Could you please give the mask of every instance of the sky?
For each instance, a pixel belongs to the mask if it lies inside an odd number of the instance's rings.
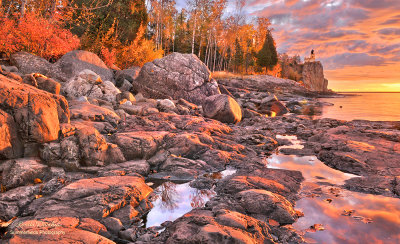
[[[272,24],[274,38],[277,44],[278,52],[293,55],[298,54],[302,57],[309,56],[311,49],[315,50],[317,60],[321,61],[324,67],[325,76],[329,81],[329,88],[338,91],[400,91],[400,0],[247,0],[244,11],[249,18],[260,16],[269,18]],[[185,0],[177,0],[177,6],[183,7]]]

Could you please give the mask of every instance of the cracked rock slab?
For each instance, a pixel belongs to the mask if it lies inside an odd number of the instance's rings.
[[[34,217],[39,218],[58,216],[83,217],[92,218],[96,220],[100,220],[108,216],[112,213],[127,205],[130,205],[135,208],[139,206],[142,201],[147,201],[147,197],[153,190],[146,185],[142,177],[132,176],[110,176],[90,179],[83,179],[70,184],[60,190],[43,202],[36,212]]]

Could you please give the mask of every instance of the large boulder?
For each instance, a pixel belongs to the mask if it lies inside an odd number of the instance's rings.
[[[200,105],[206,97],[218,94],[220,94],[217,82],[211,78],[211,73],[207,66],[203,63],[193,54],[187,54],[173,53],[161,59],[158,59],[144,65],[141,70],[138,77],[133,83],[133,89],[144,94],[144,95],[152,98],[165,99],[178,99],[182,98],[189,101]]]
[[[40,90],[28,85],[12,80],[0,75],[0,109],[14,117],[14,120],[18,126],[19,138],[27,142],[43,143],[58,139],[60,128],[60,120],[67,121],[69,120],[69,113],[68,106],[66,103],[65,98]]]
[[[116,88],[113,83],[107,80],[103,82],[100,76],[90,70],[83,70],[78,74],[71,79],[64,85],[63,90],[64,94],[70,99],[74,99],[82,97],[86,97],[96,99],[100,99],[105,100],[109,102],[116,102],[116,95],[120,93],[119,89]]]
[[[51,73],[51,77],[58,79],[61,81],[67,82],[72,78],[77,75],[82,71],[87,69],[92,71],[99,75],[103,81],[113,81],[113,74],[112,70],[108,68],[106,64],[95,54],[87,51],[76,50],[67,53],[62,57],[53,65]]]
[[[323,67],[321,63],[322,62],[316,61],[318,62],[305,62],[303,68],[302,77],[303,75],[303,80],[305,87],[313,91],[325,92],[328,91],[328,82],[329,81],[324,78]]]
[[[242,117],[242,113],[240,105],[232,98],[227,95],[220,94],[218,95],[214,95],[206,98],[203,104],[203,109],[205,117],[218,120],[225,123],[237,123],[241,121]]]
[[[113,81],[114,76],[112,70],[108,68],[106,64],[95,54],[91,52],[79,50],[76,50],[69,52],[59,59],[56,63],[52,64],[43,58],[25,52],[21,52],[11,55],[10,61],[12,65],[15,65],[18,69],[20,73],[24,74],[39,73],[55,79],[62,82],[67,82],[82,71],[87,69],[92,71],[99,75],[103,81]]]
[[[19,53],[12,54],[10,58],[10,60],[11,64],[17,67],[20,73],[25,74],[38,73],[46,75],[51,69],[52,65],[51,63],[44,59],[35,55],[24,52],[17,52]]]

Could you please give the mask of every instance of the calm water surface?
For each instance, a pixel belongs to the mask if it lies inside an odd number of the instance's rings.
[[[353,192],[346,190],[341,187],[347,179],[357,176],[332,169],[321,162],[314,156],[301,157],[292,155],[276,154],[267,159],[268,167],[301,171],[305,179],[302,185],[302,189],[300,194],[302,198],[296,202],[296,208],[303,212],[304,216],[294,223],[293,227],[302,233],[307,242],[314,243],[400,243],[400,199],[368,194]],[[293,148],[301,149],[302,147],[299,141],[293,137],[283,137],[294,142]],[[316,224],[320,224],[324,229],[320,231],[316,231],[310,227]]]
[[[203,207],[207,201],[208,201],[216,194],[214,190],[201,190],[190,187],[190,183],[178,184],[173,182],[167,181],[154,189],[155,197],[152,203],[154,207],[150,211],[147,216],[146,227],[159,226],[166,221],[173,221],[194,209],[194,208]],[[219,180],[236,173],[236,170],[232,168],[228,168],[221,172],[217,172],[204,175],[204,176]]]
[[[341,98],[328,98],[320,99],[320,101],[326,102],[335,104],[333,106],[325,106],[324,105],[321,118],[331,118],[343,120],[360,120],[383,121],[400,121],[400,93],[344,93],[347,95],[356,95],[354,96],[348,96]]]

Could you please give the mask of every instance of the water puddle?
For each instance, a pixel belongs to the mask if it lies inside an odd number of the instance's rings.
[[[302,185],[302,189],[300,195],[302,198],[296,202],[296,208],[304,213],[304,217],[301,218],[292,226],[297,230],[304,235],[305,240],[310,243],[400,243],[400,199],[362,193],[352,192],[342,188],[344,181],[357,176],[349,174],[330,168],[313,156],[300,157],[300,156],[275,154],[267,159],[268,167],[301,171],[305,179]],[[296,150],[301,144],[296,138],[284,136],[283,138],[295,142]],[[287,148],[287,146],[280,148]]]
[[[176,184],[172,182],[165,182],[158,187],[153,191],[156,195],[153,202],[152,202],[154,206],[147,216],[146,228],[156,226],[160,226],[163,222],[168,221],[173,221],[194,209],[192,208],[203,207],[208,200],[216,194],[213,190],[200,190],[190,187],[189,183],[181,184]]]
[[[269,169],[270,168],[284,169],[301,171],[306,182],[311,182],[320,183],[322,182],[334,185],[340,185],[344,184],[344,181],[357,176],[352,174],[345,173],[331,168],[327,166],[319,160],[318,160],[316,156],[298,156],[290,155],[272,154],[267,160]]]
[[[154,206],[148,214],[145,226],[147,228],[155,226],[159,226],[166,221],[173,221],[194,209],[200,207],[204,207],[209,200],[216,195],[215,191],[213,189],[207,190],[200,190],[189,186],[190,182],[182,184],[166,181],[154,189],[155,196],[152,202]],[[237,171],[232,168],[227,168],[225,171],[206,174],[203,176],[218,180],[233,174]]]

